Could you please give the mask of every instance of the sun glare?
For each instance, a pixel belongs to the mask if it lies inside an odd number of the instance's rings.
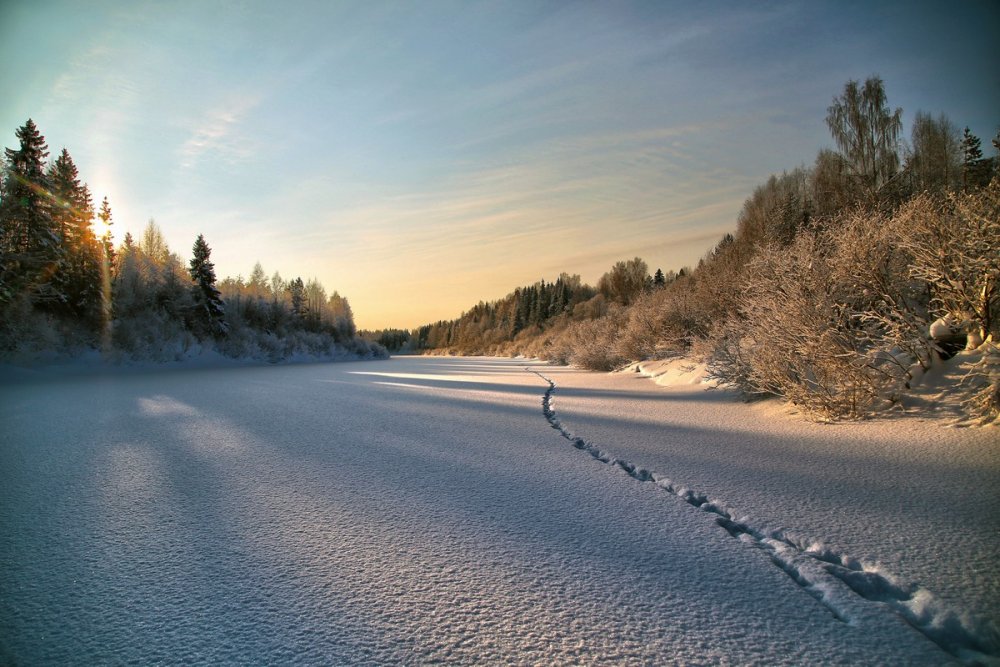
[[[110,225],[109,225],[99,218],[95,218],[91,225],[93,232],[97,238],[104,238],[110,231]]]

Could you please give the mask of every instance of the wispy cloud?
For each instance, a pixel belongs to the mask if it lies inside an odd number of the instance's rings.
[[[189,137],[179,148],[180,167],[184,169],[193,168],[207,153],[228,162],[233,162],[251,157],[253,153],[251,139],[240,131],[240,124],[244,117],[261,102],[261,95],[237,93],[232,95],[222,103],[206,113],[204,118],[200,118],[195,121]]]

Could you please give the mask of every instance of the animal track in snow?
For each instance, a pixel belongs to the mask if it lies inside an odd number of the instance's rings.
[[[620,469],[638,482],[651,483],[696,508],[714,515],[716,523],[734,538],[764,552],[774,564],[807,593],[829,609],[836,619],[852,625],[859,624],[858,603],[862,601],[880,603],[897,614],[911,626],[946,652],[970,664],[1000,664],[1000,637],[992,623],[951,609],[936,599],[927,589],[902,582],[879,567],[829,549],[820,541],[797,538],[785,531],[760,528],[721,502],[689,488],[676,484],[664,475],[615,457],[583,438],[573,434],[561,423],[553,408],[554,381],[537,371],[525,368],[548,384],[542,399],[542,410],[547,422],[577,449],[587,452],[597,461]]]

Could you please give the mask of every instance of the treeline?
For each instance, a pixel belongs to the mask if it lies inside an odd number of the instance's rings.
[[[49,164],[46,140],[30,118],[16,133],[19,148],[6,148],[0,190],[0,355],[6,358],[35,358],[48,354],[73,354],[89,348],[101,349],[107,356],[164,361],[178,359],[208,347],[230,357],[252,357],[275,361],[298,355],[317,357],[354,356],[384,356],[386,351],[357,337],[349,302],[335,292],[329,298],[318,281],[284,280],[276,273],[267,281],[258,262],[249,282],[228,278],[217,284],[210,246],[200,234],[194,242],[191,259],[186,264],[169,248],[158,225],[150,219],[139,241],[127,234],[117,248],[113,241],[113,215],[106,197],[96,211],[89,191],[66,148]]]
[[[593,288],[582,284],[579,275],[563,274],[550,284],[543,281],[516,289],[513,293],[495,302],[478,304],[456,320],[439,322],[421,327],[402,337],[392,332],[382,332],[377,340],[384,345],[388,343],[393,348],[413,351],[446,348],[460,350],[464,353],[482,353],[504,343],[540,332],[552,319],[574,309],[578,304],[588,301],[594,294]]]
[[[895,402],[920,372],[963,345],[980,346],[982,359],[970,376],[969,410],[990,419],[1000,405],[1000,230],[1000,184],[997,157],[984,157],[980,140],[966,128],[963,133],[946,117],[917,112],[908,143],[902,138],[902,110],[889,108],[882,80],[873,77],[863,83],[850,81],[829,107],[826,120],[838,150],[820,150],[813,165],[772,177],[746,200],[735,227],[693,268],[649,277],[641,259],[618,263],[592,288],[580,285],[581,300],[518,331],[483,316],[491,306],[481,305],[456,320],[424,327],[403,337],[396,331],[383,342],[442,353],[527,355],[606,371],[632,361],[686,354],[706,359],[715,376],[752,394],[781,395],[818,418],[861,417]],[[518,302],[519,291],[498,303]],[[440,332],[436,337],[421,335],[426,329]],[[992,144],[1000,152],[1000,134]]]
[[[647,275],[647,265],[639,257],[626,262],[618,262],[600,281],[596,288],[582,283],[580,276],[563,273],[553,282],[540,281],[517,289],[501,299],[493,302],[481,302],[455,320],[440,321],[411,330],[392,329],[362,332],[363,336],[395,352],[444,351],[457,354],[506,354],[522,343],[533,340],[541,334],[567,322],[591,320],[605,316],[614,304],[628,304],[647,291],[664,286],[678,277],[672,272],[665,274],[658,269],[654,278]]]

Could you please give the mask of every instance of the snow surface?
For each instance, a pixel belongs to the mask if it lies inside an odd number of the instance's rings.
[[[45,664],[224,662],[282,664],[447,663],[780,664],[939,664],[996,660],[995,628],[1000,608],[1000,460],[995,429],[943,429],[938,422],[909,419],[821,427],[695,384],[658,387],[638,373],[603,375],[515,360],[408,357],[384,361],[119,373],[6,373],[0,386],[0,663]]]

